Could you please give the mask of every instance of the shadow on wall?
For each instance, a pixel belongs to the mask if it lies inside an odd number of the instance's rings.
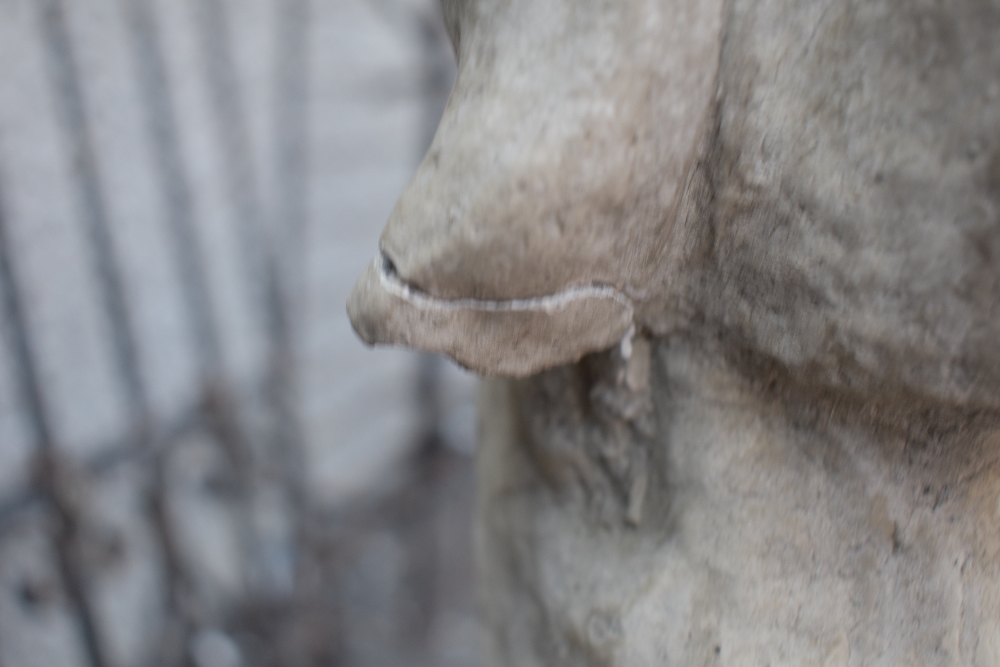
[[[0,459],[0,666],[476,665],[477,653],[470,556],[474,379],[435,357],[363,349],[351,332],[343,306],[399,191],[428,143],[454,76],[451,52],[433,0],[79,0],[0,0]]]

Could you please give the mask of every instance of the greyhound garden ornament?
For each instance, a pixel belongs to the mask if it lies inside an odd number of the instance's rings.
[[[1000,665],[1000,5],[994,0],[892,2],[888,0],[444,0],[443,9],[459,62],[458,80],[432,146],[388,223],[378,256],[359,281],[348,308],[362,339],[443,352],[491,378],[482,387],[477,544],[488,659],[498,665]]]

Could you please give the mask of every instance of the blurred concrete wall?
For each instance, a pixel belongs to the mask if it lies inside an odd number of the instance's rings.
[[[429,138],[453,77],[451,55],[433,3],[417,0],[0,0],[0,286],[2,293],[0,364],[0,666],[58,665],[421,664],[472,664],[475,658],[465,542],[473,441],[472,378],[436,360],[400,351],[366,351],[352,334],[343,307],[354,278],[375,252],[379,230]],[[456,573],[452,584],[424,580],[443,567]],[[430,599],[441,604],[417,615],[404,609]]]

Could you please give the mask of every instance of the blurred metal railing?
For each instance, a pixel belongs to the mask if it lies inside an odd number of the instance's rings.
[[[220,148],[223,189],[235,216],[245,298],[264,337],[265,358],[259,377],[235,379],[226,362],[226,344],[213,294],[209,255],[195,200],[195,184],[181,149],[182,121],[178,118],[156,0],[118,0],[143,128],[150,145],[151,173],[163,207],[169,262],[178,281],[179,302],[197,368],[196,389],[173,415],[158,414],[151,398],[150,372],[144,366],[134,293],[129,291],[109,204],[110,196],[88,104],[88,86],[68,16],[71,0],[24,0],[25,8],[36,15],[37,36],[73,185],[75,223],[81,227],[110,348],[115,389],[128,417],[124,435],[88,449],[94,453],[83,458],[69,454],[71,443],[61,442],[29,312],[31,298],[11,226],[8,166],[0,153],[0,296],[18,403],[33,447],[30,478],[15,494],[0,498],[0,538],[26,517],[45,526],[61,589],[81,641],[84,663],[92,667],[118,666],[109,649],[110,622],[98,603],[96,583],[100,576],[93,554],[116,551],[112,532],[82,489],[129,465],[139,470],[144,520],[154,538],[165,600],[157,637],[147,637],[149,667],[193,664],[191,641],[200,630],[225,622],[199,589],[198,578],[185,558],[168,486],[170,461],[176,448],[195,434],[204,434],[225,463],[225,497],[236,518],[244,581],[252,604],[283,605],[292,597],[297,560],[316,536],[317,519],[306,496],[304,445],[296,393],[296,344],[302,307],[304,236],[306,227],[310,0],[273,0],[270,107],[271,206],[261,203],[261,181],[251,148],[251,128],[234,52],[232,6],[224,0],[192,0],[204,81],[209,92],[211,130]],[[420,152],[430,141],[450,85],[452,63],[441,56],[444,37],[435,18],[388,0],[371,3],[422,52]],[[439,359],[426,355],[419,363],[413,389],[417,411],[424,416],[415,439],[424,445],[415,478],[424,495],[441,464],[432,451],[440,442]],[[413,514],[422,504],[407,496],[402,521],[417,530]],[[275,529],[264,515],[279,513],[288,529]]]
[[[177,127],[156,24],[149,0],[123,0],[149,135],[154,147],[156,174],[166,202],[173,261],[176,266],[199,369],[200,397],[174,421],[163,424],[152,412],[137,350],[136,335],[115,249],[76,57],[66,22],[64,0],[38,0],[40,33],[56,104],[74,168],[80,223],[85,227],[90,254],[111,336],[116,376],[131,426],[126,441],[105,449],[100,459],[82,462],[91,471],[140,457],[148,470],[146,488],[149,517],[163,555],[169,616],[160,645],[158,665],[181,664],[194,626],[191,583],[180,558],[165,495],[164,455],[180,436],[197,427],[209,430],[227,457],[236,478],[235,507],[249,513],[262,458],[279,453],[285,464],[279,484],[293,506],[300,505],[299,439],[291,396],[294,359],[288,289],[282,282],[282,267],[295,266],[304,222],[305,78],[306,3],[302,0],[284,0],[279,4],[275,107],[279,194],[272,234],[282,233],[283,239],[270,239],[256,194],[257,186],[248,147],[248,133],[232,58],[226,9],[221,0],[199,0],[200,25],[218,132],[224,148],[226,181],[240,220],[246,279],[267,333],[270,358],[262,387],[271,423],[260,447],[253,444],[239,413],[237,392],[222,365],[220,340],[196,229],[189,185],[180,155]],[[83,500],[72,493],[69,469],[78,464],[66,460],[55,440],[23,307],[23,288],[19,283],[0,194],[0,276],[20,398],[33,432],[36,453],[35,474],[29,489],[0,506],[0,527],[5,517],[37,503],[55,519],[52,540],[62,585],[76,618],[90,666],[110,665],[88,588],[90,575],[81,553],[94,536],[87,533]],[[242,518],[243,547],[263,593],[281,591],[281,585],[267,579],[266,566],[254,562],[260,547],[251,516]]]

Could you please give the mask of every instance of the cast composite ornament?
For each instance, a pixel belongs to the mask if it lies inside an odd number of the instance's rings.
[[[348,309],[363,339],[444,352],[491,378],[483,387],[478,550],[488,654],[495,665],[1000,665],[1000,4],[992,0],[913,1],[675,0],[445,0],[444,11],[459,62],[458,81],[429,153],[390,218],[377,257],[359,282]]]

